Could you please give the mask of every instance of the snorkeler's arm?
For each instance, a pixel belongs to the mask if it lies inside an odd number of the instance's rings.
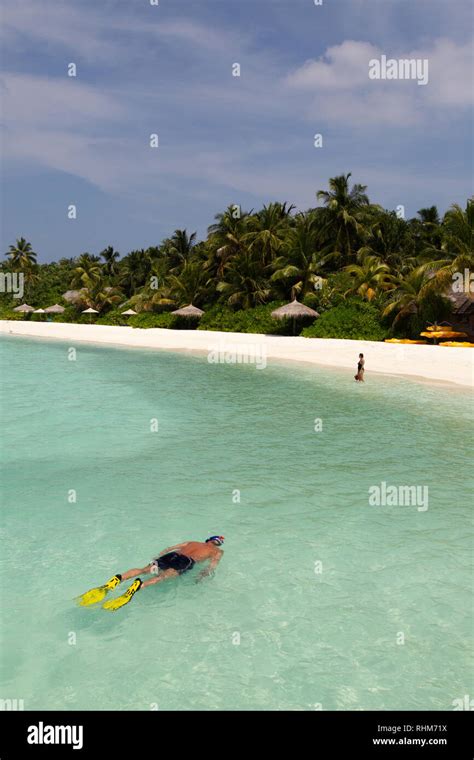
[[[210,561],[207,567],[202,570],[196,579],[196,583],[197,582],[208,576],[213,574],[215,570],[223,555],[223,551],[219,549],[219,553],[214,555]]]

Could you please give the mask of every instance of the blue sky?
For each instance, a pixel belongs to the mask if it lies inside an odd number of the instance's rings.
[[[326,188],[328,177],[351,171],[354,181],[367,185],[370,199],[390,209],[402,204],[410,217],[421,207],[437,204],[442,212],[454,201],[463,204],[472,191],[472,8],[469,0],[324,0],[321,7],[309,0],[159,0],[158,7],[145,0],[3,0],[2,129],[3,144],[2,254],[19,235],[30,240],[41,262],[98,251],[111,244],[122,253],[156,244],[179,227],[204,235],[215,214],[234,202],[249,210],[274,200],[293,202],[301,209],[316,205],[315,191]],[[395,58],[428,58],[429,83],[420,87],[416,81],[370,81],[367,61],[383,54]],[[67,65],[72,62],[77,65],[77,78],[67,77]],[[69,204],[77,205],[77,220],[66,218]],[[150,134],[159,134],[159,149],[149,148]],[[313,147],[314,133],[323,134],[323,148]],[[241,77],[232,77],[232,63],[241,65]]]

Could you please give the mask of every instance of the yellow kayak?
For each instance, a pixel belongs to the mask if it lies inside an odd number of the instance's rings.
[[[421,336],[427,337],[435,339],[443,339],[458,338],[467,337],[467,334],[464,332],[449,330],[442,330],[438,331],[424,332],[420,333]]]
[[[439,344],[440,346],[455,347],[474,347],[474,343],[467,342],[463,342],[447,341],[448,342],[443,342]]]
[[[385,341],[383,342],[398,344],[420,344],[426,345],[427,341],[420,340],[402,339],[397,339],[393,338],[391,339],[385,339]]]

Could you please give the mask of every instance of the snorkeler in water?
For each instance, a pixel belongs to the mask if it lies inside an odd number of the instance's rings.
[[[223,556],[223,551],[219,548],[224,542],[224,536],[212,536],[204,542],[190,541],[169,547],[160,552],[157,558],[143,568],[135,568],[114,576],[105,584],[99,587],[92,589],[79,597],[78,603],[82,606],[89,606],[102,600],[110,590],[112,590],[122,582],[140,575],[151,574],[156,576],[144,581],[138,578],[132,583],[125,593],[115,599],[105,602],[103,606],[107,610],[115,611],[131,601],[134,595],[139,589],[162,582],[168,579],[175,578],[193,568],[196,563],[208,562],[207,566],[202,570],[197,579],[199,581],[212,574]]]

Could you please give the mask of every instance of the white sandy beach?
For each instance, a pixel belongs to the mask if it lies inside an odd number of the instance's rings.
[[[474,378],[474,349],[418,345],[399,345],[380,342],[293,337],[207,331],[192,331],[161,329],[138,329],[130,327],[0,320],[0,334],[75,342],[86,342],[140,348],[204,352],[217,351],[238,353],[248,347],[251,354],[271,360],[302,362],[341,368],[355,372],[359,352],[364,353],[366,360],[366,379],[372,372],[396,375],[402,375],[434,382],[454,383],[460,386],[472,387]]]

